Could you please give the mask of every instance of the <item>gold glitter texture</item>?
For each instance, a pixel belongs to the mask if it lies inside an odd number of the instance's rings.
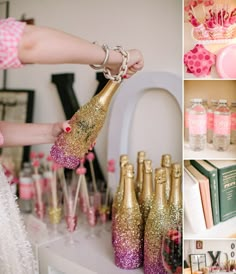
[[[146,155],[145,151],[139,151],[137,157],[137,176],[135,182],[135,190],[138,201],[140,196],[142,190],[143,178],[143,162],[146,156]]]
[[[134,189],[134,168],[132,164],[126,164],[126,171],[125,182],[124,197],[121,206],[116,215],[115,220],[116,225],[115,228],[115,239],[114,244],[115,262],[118,267],[125,269],[133,269],[138,267],[142,265],[143,259],[143,225],[142,216],[140,212],[139,205],[137,201]]]
[[[117,212],[120,208],[123,199],[124,191],[124,182],[126,171],[125,165],[128,163],[128,155],[125,154],[120,156],[120,179],[118,187],[113,200],[112,209],[112,244],[114,244],[115,236],[114,231],[115,233],[116,228],[115,227],[116,223],[115,220]]]
[[[153,200],[152,208],[148,217],[145,228],[144,243],[144,272],[147,274],[161,273],[165,273],[164,266],[163,266],[161,254],[162,254],[162,239],[164,234],[168,229],[169,226],[168,221],[169,220],[168,215],[168,209],[165,192],[166,193],[165,187],[166,185],[166,172],[164,168],[156,168],[155,171],[155,192]]]
[[[172,166],[172,176],[171,189],[169,205],[169,215],[171,222],[171,226],[174,227],[178,226],[182,226],[182,210],[183,212],[182,205],[182,187],[181,181],[182,177],[181,166],[179,163],[173,163]]]
[[[56,224],[60,223],[61,219],[61,215],[62,209],[59,207],[55,208],[49,208],[49,219],[52,224]]]
[[[165,168],[166,172],[166,194],[167,202],[169,201],[171,186],[171,167],[172,163],[171,156],[170,154],[163,154],[162,156],[161,163],[161,167]]]
[[[152,161],[148,159],[145,159],[143,163],[143,171],[144,175],[143,180],[142,191],[140,195],[139,202],[140,206],[140,210],[143,218],[144,223],[144,227],[145,225],[152,205],[153,185],[152,166]]]
[[[95,141],[105,121],[106,116],[111,99],[120,84],[116,82],[110,80],[99,94],[94,97],[86,104],[79,109],[73,116],[69,122],[71,126],[71,133],[62,132],[56,141],[55,145],[60,148],[64,151],[65,156],[73,156],[79,158],[83,158],[88,151],[88,150]]]

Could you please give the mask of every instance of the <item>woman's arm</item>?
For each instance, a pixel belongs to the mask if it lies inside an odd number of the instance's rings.
[[[61,122],[49,124],[33,124],[29,123],[23,124],[10,122],[6,122],[0,121],[0,131],[2,135],[3,139],[0,143],[0,146],[5,147],[18,146],[22,146],[40,144],[49,144],[54,143],[58,135],[63,131],[68,132],[70,131],[70,125],[66,122]]]
[[[26,25],[19,43],[18,50],[18,57],[22,63],[53,64],[73,63],[76,64],[101,64],[105,58],[105,53],[101,46],[94,44],[79,37],[74,36],[61,31],[49,28]],[[141,52],[135,49],[128,50],[130,58],[129,57],[127,78],[139,70],[143,69],[143,58]],[[116,74],[119,70],[122,61],[122,57],[120,53],[111,49],[107,65],[113,74]]]

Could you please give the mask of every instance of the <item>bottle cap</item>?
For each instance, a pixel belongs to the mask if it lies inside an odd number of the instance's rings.
[[[157,182],[162,183],[166,182],[166,172],[165,168],[156,168],[155,171],[155,181],[159,181]]]
[[[162,167],[171,167],[171,155],[169,154],[163,154],[162,157],[161,163]]]
[[[125,165],[126,171],[126,176],[129,178],[133,178],[134,176],[134,166],[131,164],[129,163]]]
[[[227,102],[227,100],[225,99],[219,99],[219,104],[226,104]]]
[[[128,155],[124,154],[122,155],[120,155],[120,166],[123,166],[128,163]]]
[[[138,154],[138,162],[141,163],[143,162],[146,156],[146,152],[144,151],[139,151]]]
[[[144,172],[147,173],[152,173],[152,160],[147,159],[145,160],[144,161]]]
[[[192,101],[192,103],[202,103],[203,101],[203,99],[199,98],[193,98]]]
[[[178,163],[173,163],[172,166],[172,175],[174,178],[178,178],[181,177],[182,172],[181,169],[181,165]]]

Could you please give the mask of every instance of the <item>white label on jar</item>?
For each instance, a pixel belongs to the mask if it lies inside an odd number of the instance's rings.
[[[222,115],[215,115],[214,118],[214,133],[220,135],[226,135],[230,134],[231,124],[231,120],[230,116]]]
[[[201,115],[197,114],[191,114],[190,112],[189,117],[189,134],[195,134],[193,135],[200,134],[198,135],[206,134],[207,130],[207,123],[206,114]]]

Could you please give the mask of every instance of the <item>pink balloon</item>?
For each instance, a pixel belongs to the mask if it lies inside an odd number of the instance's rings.
[[[84,175],[86,173],[87,169],[84,167],[80,167],[76,169],[76,174],[80,175]]]
[[[86,160],[93,161],[95,157],[93,152],[89,152],[86,157],[88,159]]]

